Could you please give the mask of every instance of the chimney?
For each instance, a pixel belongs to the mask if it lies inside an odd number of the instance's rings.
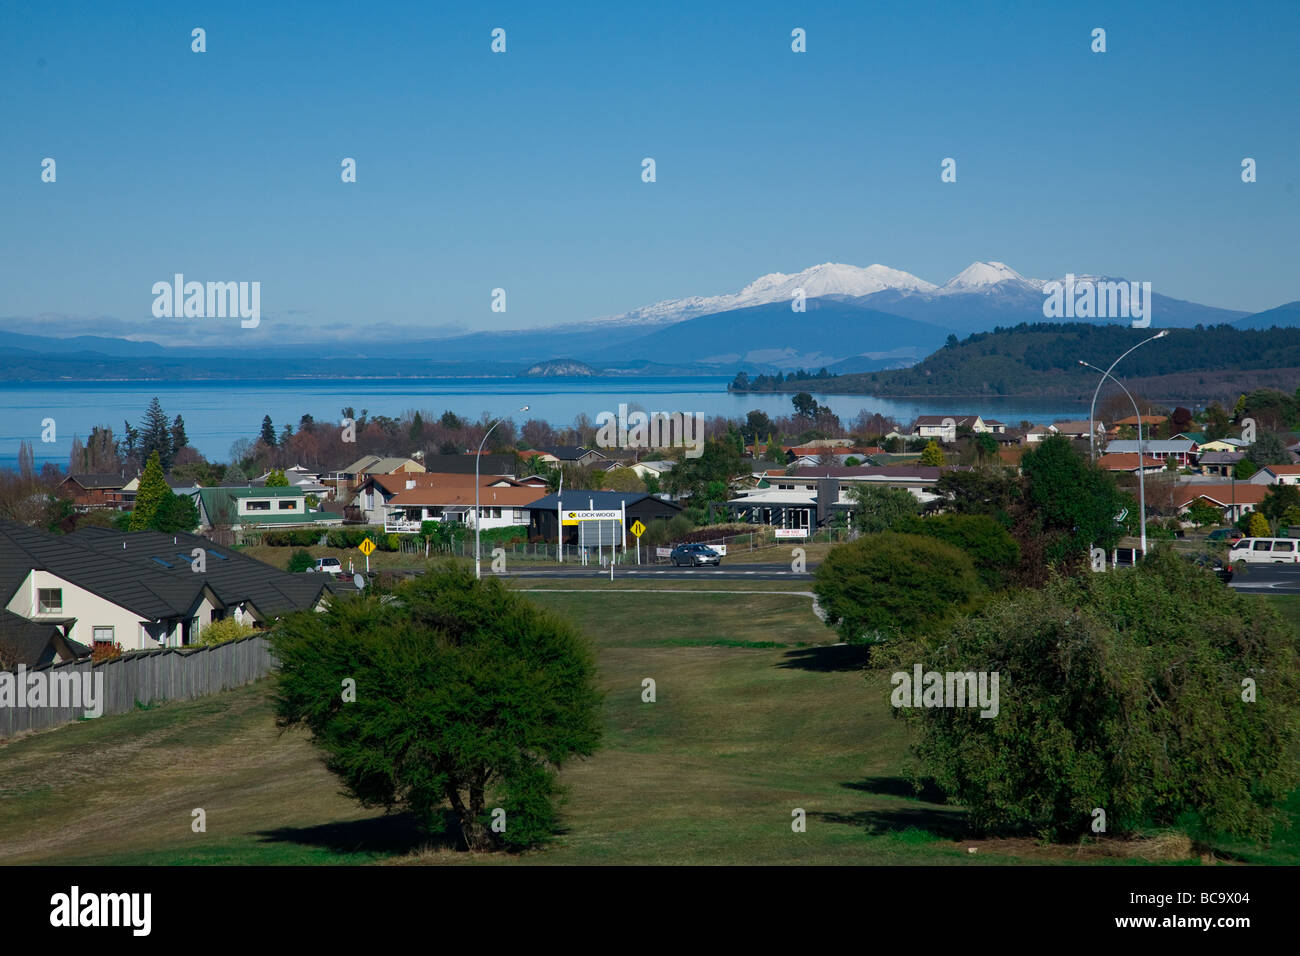
[[[405,482],[405,486],[406,490],[410,490],[416,488],[416,482],[414,478],[408,478]]]

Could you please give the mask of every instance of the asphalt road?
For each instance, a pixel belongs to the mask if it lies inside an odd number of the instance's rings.
[[[1259,564],[1248,566],[1247,572],[1235,574],[1229,586],[1237,590],[1248,593],[1300,594],[1300,565],[1275,565]]]
[[[614,570],[614,578],[670,580],[797,580],[810,578],[815,566],[802,573],[793,572],[789,564],[726,564],[725,560],[721,567],[690,567],[617,565]],[[609,578],[609,569],[595,564],[584,567],[576,562],[522,570],[507,570],[503,576],[514,578]]]

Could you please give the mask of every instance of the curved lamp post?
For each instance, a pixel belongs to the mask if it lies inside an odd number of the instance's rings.
[[[1125,386],[1107,370],[1103,370],[1079,359],[1079,364],[1102,373],[1102,383],[1108,378],[1121,388],[1128,397],[1133,405],[1137,421],[1138,447],[1138,470],[1140,499],[1139,506],[1141,551],[1145,559],[1147,547],[1144,484],[1145,465],[1143,459],[1142,425],[1141,416],[1135,401]]]
[[[485,433],[476,454],[475,471],[475,569],[476,579],[481,579],[481,562],[480,539],[481,520],[480,503],[480,483],[479,476],[482,451],[488,437],[491,433],[507,416],[503,416],[491,425]],[[529,410],[530,406],[526,405],[521,407],[518,411],[523,412]]]
[[[1163,337],[1168,334],[1167,328],[1138,343],[1122,354],[1103,372],[1103,376],[1094,392],[1090,409],[1090,459],[1095,460],[1095,404],[1100,388],[1115,367],[1123,358],[1142,345]],[[1102,370],[1081,361],[1080,363],[1098,371]],[[1141,417],[1138,413],[1139,437],[1140,442],[1140,433]],[[1112,381],[1118,382],[1112,376]]]

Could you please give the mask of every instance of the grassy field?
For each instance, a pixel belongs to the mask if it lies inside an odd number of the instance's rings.
[[[616,584],[619,600],[594,600],[570,581],[539,585],[529,579],[518,583],[531,599],[575,619],[597,647],[606,729],[604,747],[591,759],[565,768],[564,832],[553,847],[517,856],[470,856],[443,846],[426,846],[407,817],[365,810],[343,796],[302,732],[279,733],[274,726],[268,681],[221,695],[77,724],[0,745],[0,863],[495,863],[898,863],[1131,862],[1127,846],[1046,847],[1031,840],[971,840],[961,810],[915,795],[905,780],[906,743],[901,724],[890,716],[887,675],[863,670],[861,652],[832,644],[833,634],[814,617],[808,597],[760,593],[712,594],[674,582]],[[1266,850],[1228,846],[1243,861],[1300,863],[1300,846],[1291,837]],[[807,833],[791,832],[791,812],[806,810]],[[206,810],[207,832],[193,833],[191,810]],[[642,703],[642,679],[656,681],[657,702]],[[1300,598],[1285,609],[1296,621]],[[776,581],[768,589],[795,590]]]

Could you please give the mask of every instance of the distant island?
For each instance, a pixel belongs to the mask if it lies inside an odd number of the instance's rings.
[[[597,370],[585,363],[572,359],[554,359],[535,364],[520,373],[520,377],[570,377],[595,376],[599,374]]]

